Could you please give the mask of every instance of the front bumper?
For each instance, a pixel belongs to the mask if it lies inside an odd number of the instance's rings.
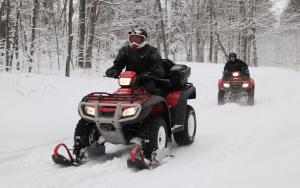
[[[97,128],[106,141],[113,144],[128,144],[128,140],[126,138],[122,129],[122,124],[136,119],[138,118],[142,110],[142,108],[141,104],[136,103],[128,104],[124,104],[120,103],[116,104],[101,103],[95,102],[80,102],[78,107],[79,115],[84,119],[91,121],[95,123]],[[136,112],[133,116],[127,117],[122,117],[122,110],[127,107],[135,107],[137,108]],[[110,107],[115,108],[115,110],[113,114],[108,116],[97,110],[102,107]],[[89,115],[86,114],[85,110],[85,106],[95,107],[95,116],[93,117]]]

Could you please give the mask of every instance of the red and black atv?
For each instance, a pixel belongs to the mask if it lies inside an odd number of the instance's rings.
[[[240,71],[236,71],[234,72],[233,72],[227,76],[223,76],[223,79],[220,79],[218,85],[219,90],[218,95],[218,104],[221,105],[225,104],[227,102],[232,102],[245,103],[251,106],[254,105],[254,91],[255,87],[254,80],[249,77],[251,76],[247,75],[241,75]]]
[[[190,68],[185,65],[174,64],[168,72],[168,76],[164,79],[157,79],[156,82],[166,82],[170,83],[170,89],[166,97],[156,95],[152,95],[142,88],[136,87],[137,73],[130,71],[126,71],[121,74],[118,79],[120,87],[117,91],[111,94],[102,92],[91,93],[84,97],[79,104],[78,110],[81,117],[75,130],[74,141],[74,147],[72,152],[63,144],[57,145],[52,156],[53,162],[68,166],[81,165],[88,155],[101,154],[105,153],[105,148],[104,143],[107,142],[114,144],[125,144],[123,145],[135,144],[130,153],[130,157],[127,162],[128,167],[145,168],[151,168],[154,164],[158,165],[166,154],[168,150],[168,143],[171,142],[173,136],[178,145],[188,145],[192,144],[195,138],[196,130],[196,116],[193,107],[187,104],[188,99],[196,99],[196,90],[193,84],[187,82],[191,72]],[[69,159],[58,153],[61,147],[65,148],[68,153]]]

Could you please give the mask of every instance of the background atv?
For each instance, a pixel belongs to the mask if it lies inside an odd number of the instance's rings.
[[[75,157],[71,156],[69,151],[70,160],[58,153],[58,147],[52,157],[55,163],[70,165],[76,165],[81,164],[86,152],[89,154],[100,154],[105,152],[104,142],[108,142],[114,144],[134,144],[138,145],[131,150],[131,156],[128,162],[128,166],[134,166],[142,168],[146,168],[150,166],[143,158],[147,158],[151,163],[159,153],[167,147],[173,135],[176,142],[180,145],[188,145],[194,142],[196,131],[196,117],[194,109],[187,104],[187,99],[196,99],[196,89],[192,84],[187,82],[190,72],[190,68],[184,65],[172,65],[167,72],[168,76],[164,79],[157,79],[158,82],[166,82],[170,84],[168,95],[164,97],[149,94],[145,89],[136,87],[137,73],[130,71],[126,71],[121,74],[118,79],[120,87],[116,92],[111,94],[100,92],[91,93],[84,97],[79,104],[78,110],[81,117],[75,130],[74,141],[74,149],[73,153]]]
[[[241,76],[240,72],[236,71],[237,72],[233,72],[227,76],[223,76],[223,79],[220,79],[218,85],[219,90],[218,93],[218,104],[221,105],[225,104],[227,102],[237,102],[246,103],[249,105],[254,105],[254,91],[255,87],[254,80],[249,77],[248,75],[244,76]]]

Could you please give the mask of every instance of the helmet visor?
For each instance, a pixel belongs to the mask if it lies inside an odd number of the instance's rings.
[[[135,44],[140,44],[144,41],[144,37],[143,36],[135,35],[131,35],[130,34],[129,39],[130,44],[137,43]]]

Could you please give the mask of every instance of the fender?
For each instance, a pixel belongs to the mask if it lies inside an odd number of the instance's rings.
[[[190,99],[195,99],[196,97],[196,89],[191,83],[188,88],[186,88],[181,91],[181,95],[179,98],[179,100],[177,106],[171,109],[171,115],[172,113],[174,127],[172,131],[172,133],[181,131],[184,129],[185,117],[187,105],[187,100]]]
[[[160,96],[154,95],[144,103],[142,105],[142,110],[138,118],[134,120],[125,123],[128,124],[133,124],[137,122],[141,121],[147,118],[148,118],[151,113],[153,108],[158,104],[163,104],[164,109],[165,109],[163,113],[161,113],[161,115],[164,119],[166,123],[169,137],[171,137],[171,117],[167,102],[166,103],[166,99]]]

